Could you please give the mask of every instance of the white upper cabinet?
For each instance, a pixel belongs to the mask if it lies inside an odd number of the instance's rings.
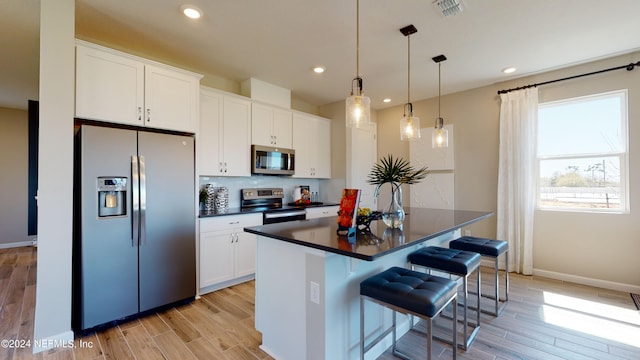
[[[250,149],[251,119],[251,101],[238,96],[228,95],[203,87],[201,91],[200,106],[200,126],[198,134],[197,153],[200,175],[213,176],[250,176]]]
[[[252,114],[251,143],[257,145],[286,148],[292,148],[292,111],[276,107],[253,102],[252,107]]]
[[[198,100],[200,75],[149,61],[96,45],[78,41],[76,47],[76,117],[80,118],[162,129],[191,132],[195,132],[198,122]]]
[[[292,177],[303,178],[331,178],[331,143],[330,139],[331,127],[331,122],[327,119],[307,114],[295,112],[293,115],[293,147],[295,150],[295,175]]]

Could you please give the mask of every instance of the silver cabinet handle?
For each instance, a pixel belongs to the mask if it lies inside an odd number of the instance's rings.
[[[151,121],[150,112],[150,108],[147,108],[147,122],[150,122]]]
[[[138,107],[138,121],[141,121],[142,119],[142,107]]]

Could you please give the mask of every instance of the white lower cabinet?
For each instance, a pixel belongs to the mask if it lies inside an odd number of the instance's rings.
[[[244,227],[262,225],[262,212],[253,214],[229,215],[200,219],[199,278],[200,294],[219,289],[252,279],[255,273],[256,241],[256,235],[244,232]]]
[[[306,208],[306,218],[309,219],[327,217],[337,216],[337,213],[339,209],[339,205],[333,205],[331,206],[324,206],[312,207]]]

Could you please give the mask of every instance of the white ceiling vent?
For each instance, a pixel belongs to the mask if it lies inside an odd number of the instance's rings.
[[[445,16],[453,16],[463,11],[463,4],[462,0],[434,0],[433,3],[442,13]]]

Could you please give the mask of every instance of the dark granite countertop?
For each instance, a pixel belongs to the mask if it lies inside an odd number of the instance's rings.
[[[371,222],[370,232],[358,232],[355,244],[348,243],[346,236],[336,235],[337,228],[336,217],[330,217],[264,225],[244,228],[247,232],[288,242],[360,259],[372,261],[385,255],[436,237],[492,216],[493,212],[414,208],[406,208],[407,215],[402,230],[389,228],[380,220]]]
[[[209,211],[201,210],[199,214],[199,218],[203,218],[220,216],[233,215],[252,213],[260,213],[264,211],[264,208],[254,209],[242,209],[239,207],[234,208],[228,208],[226,212],[221,212]],[[333,206],[340,205],[337,203],[314,203],[309,205],[298,205],[294,206],[288,205],[283,205],[282,210],[291,209],[297,209],[301,208],[316,207]]]

